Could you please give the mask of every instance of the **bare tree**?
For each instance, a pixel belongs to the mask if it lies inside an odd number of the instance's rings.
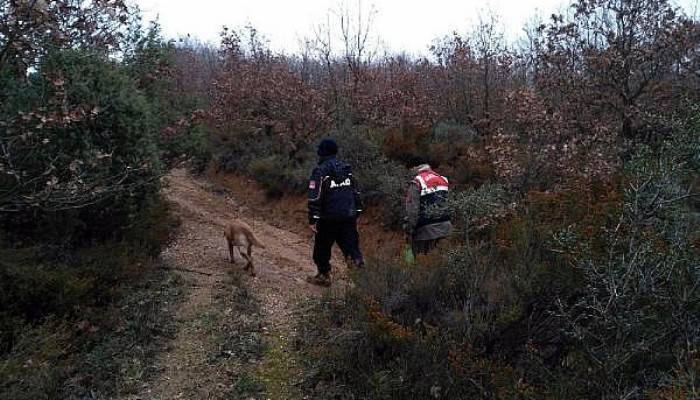
[[[360,89],[367,77],[365,72],[372,62],[377,53],[379,40],[373,34],[374,20],[377,12],[373,6],[366,8],[361,0],[357,0],[356,7],[352,7],[348,1],[344,0],[333,9],[329,9],[326,15],[326,21],[314,27],[314,47],[319,58],[325,66],[332,105],[331,113],[337,120],[347,117],[348,113],[357,107],[359,93]]]
[[[331,114],[335,114],[339,107],[340,98],[339,93],[338,81],[335,73],[334,66],[335,65],[333,48],[334,44],[333,37],[333,31],[331,21],[331,13],[329,10],[326,15],[326,19],[325,23],[320,24],[314,27],[314,47],[318,56],[325,67],[330,93],[332,107]]]
[[[355,13],[351,12],[349,5],[345,0],[339,7],[338,16],[339,20],[344,49],[344,57],[348,67],[353,75],[355,86],[358,82],[362,68],[370,64],[376,53],[377,46],[370,47],[371,34],[376,11],[372,6],[363,16],[363,9],[362,0],[358,0]]]
[[[504,38],[503,28],[500,24],[498,16],[493,12],[489,10],[479,15],[479,20],[472,34],[476,53],[479,63],[481,69],[483,89],[482,110],[483,115],[486,119],[489,115],[490,107],[489,101],[492,96],[492,87],[497,77],[494,76],[497,66],[498,58],[506,49]]]
[[[658,135],[664,129],[647,129],[656,124],[648,118],[669,108],[668,99],[681,97],[673,95],[684,88],[676,86],[684,80],[681,75],[690,73],[694,49],[698,48],[697,24],[691,21],[667,0],[581,0],[572,5],[573,14],[568,18],[554,15],[551,23],[547,29],[546,49],[543,53],[542,65],[546,65],[548,86],[555,89],[553,95],[576,104],[581,104],[579,108],[594,112],[593,118],[599,121],[601,117],[609,120],[617,134],[621,145],[624,140],[647,140],[646,135]],[[678,68],[686,64],[684,60],[688,61],[688,68]]]
[[[526,84],[531,85],[536,84],[536,80],[539,73],[539,63],[538,54],[541,53],[543,38],[544,36],[543,31],[545,26],[542,17],[538,14],[533,14],[522,29],[523,33],[518,44],[518,52],[520,60],[522,64],[522,69],[523,79]]]

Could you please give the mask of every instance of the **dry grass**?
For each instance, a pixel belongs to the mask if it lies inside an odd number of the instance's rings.
[[[178,275],[161,268],[153,268],[137,282],[128,287],[129,294],[110,306],[98,308],[85,308],[79,319],[73,320],[50,319],[35,325],[27,325],[18,338],[11,352],[4,354],[0,358],[0,399],[10,400],[64,398],[101,398],[126,396],[134,392],[158,371],[152,367],[155,357],[166,348],[169,342],[175,336],[174,310],[184,296],[183,282]]]

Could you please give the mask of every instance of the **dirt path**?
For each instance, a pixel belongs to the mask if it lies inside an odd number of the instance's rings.
[[[299,397],[294,386],[300,374],[289,346],[299,301],[306,297],[320,295],[324,289],[305,283],[305,277],[316,272],[310,257],[311,237],[304,237],[268,224],[253,211],[237,206],[234,194],[214,190],[212,185],[192,177],[183,169],[173,171],[167,178],[166,196],[173,203],[182,223],[177,239],[162,253],[165,260],[188,279],[191,289],[177,315],[178,335],[156,366],[162,372],[155,381],[144,385],[143,390],[133,399],[237,398],[230,393],[239,372],[234,368],[223,368],[211,359],[217,356],[211,327],[228,321],[222,320],[230,317],[231,309],[221,310],[219,299],[228,295],[232,288],[228,270],[242,266],[229,264],[225,242],[222,235],[224,223],[235,217],[242,219],[251,226],[266,248],[254,250],[253,257],[257,274],[255,278],[243,277],[243,286],[259,305],[261,320],[257,327],[265,349],[263,356],[251,362],[257,363],[254,369],[255,378],[264,386],[261,391],[263,399],[291,399]]]

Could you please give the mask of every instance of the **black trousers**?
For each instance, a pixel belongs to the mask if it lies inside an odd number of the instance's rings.
[[[412,240],[412,249],[414,254],[427,254],[433,250],[439,243],[440,239],[433,239],[429,240]]]
[[[331,269],[330,265],[331,251],[333,244],[337,243],[345,257],[350,259],[357,265],[363,264],[363,257],[359,247],[359,235],[357,229],[357,224],[355,219],[339,221],[318,220],[316,232],[313,253],[313,259],[318,269],[318,273],[327,274]]]

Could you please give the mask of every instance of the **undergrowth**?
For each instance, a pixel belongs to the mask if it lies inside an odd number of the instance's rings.
[[[176,334],[174,315],[178,304],[184,298],[184,286],[181,276],[156,266],[145,273],[143,278],[132,284],[125,284],[122,290],[129,293],[109,306],[81,308],[81,314],[72,319],[48,317],[35,324],[18,323],[12,349],[0,357],[0,399],[17,400],[28,399],[50,399],[111,398],[132,394],[140,389],[140,385],[158,372],[152,367],[156,357]]]

